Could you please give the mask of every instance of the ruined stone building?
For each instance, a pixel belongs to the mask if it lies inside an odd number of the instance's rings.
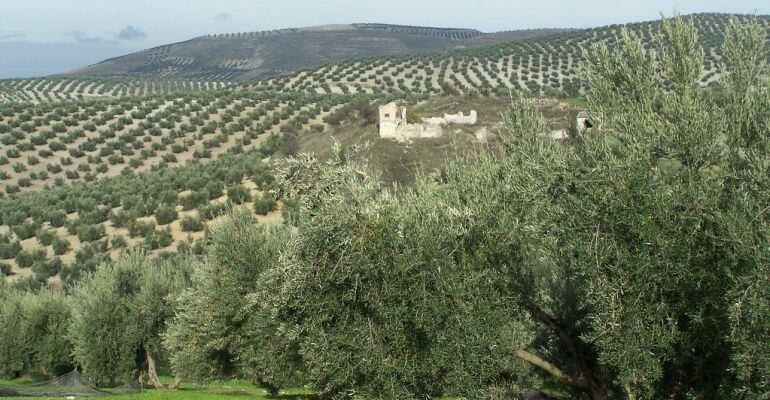
[[[461,112],[458,114],[446,114],[442,117],[423,118],[421,123],[417,123],[409,124],[407,120],[407,107],[399,106],[396,102],[392,102],[379,107],[379,133],[381,138],[385,138],[394,139],[401,142],[413,139],[430,138],[439,137],[443,135],[443,126],[451,124],[476,125],[478,118],[475,110],[470,111],[470,115],[466,116]]]

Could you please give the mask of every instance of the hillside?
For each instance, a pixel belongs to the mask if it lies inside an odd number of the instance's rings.
[[[138,76],[153,76],[153,80],[133,77],[129,74],[121,78],[96,78],[64,77],[34,79],[0,80],[0,103],[17,102],[35,102],[66,99],[86,99],[197,91],[234,85],[250,90],[299,91],[315,93],[389,93],[406,92],[430,94],[474,91],[485,92],[512,88],[540,93],[554,88],[574,96],[583,90],[579,72],[584,50],[601,41],[611,46],[616,42],[623,27],[640,38],[649,49],[656,45],[653,38],[659,27],[659,21],[646,22],[567,31],[540,30],[503,32],[492,34],[461,30],[442,30],[434,32],[435,37],[426,34],[410,36],[433,44],[443,41],[459,48],[452,50],[339,59],[311,68],[238,84],[229,79],[244,79],[254,72],[249,67],[232,74],[203,76],[207,78],[219,77],[224,80],[162,79],[162,75],[175,78],[185,71],[194,71],[192,67],[166,69],[163,73],[137,73]],[[693,20],[699,32],[699,39],[706,52],[701,81],[704,86],[719,79],[721,58],[719,50],[731,14],[696,14],[685,17]],[[226,35],[196,39],[172,47],[182,49],[200,41],[229,43],[252,40],[277,40],[295,35],[308,35],[314,32],[324,37],[326,31],[317,28],[309,31],[291,30],[259,34]],[[81,70],[81,75],[102,68],[106,71],[121,58]],[[125,57],[138,60],[149,56],[146,51]],[[770,26],[770,16],[758,16],[759,22],[765,26]],[[328,27],[332,33],[341,32],[341,26]],[[352,32],[369,32],[362,25]],[[385,28],[379,25],[372,32],[383,32]],[[225,45],[218,51],[223,54],[228,51]],[[307,43],[320,43],[312,40]]]
[[[381,172],[384,180],[408,185],[418,172],[429,172],[459,154],[471,154],[480,149],[473,130],[452,132],[446,136],[405,146],[379,137],[372,116],[377,103],[390,101],[390,97],[221,90],[167,97],[152,96],[103,101],[60,103],[6,107],[0,127],[0,139],[7,149],[0,159],[0,267],[16,281],[24,278],[29,286],[44,282],[56,286],[74,280],[100,260],[116,257],[126,247],[141,246],[155,255],[185,247],[200,252],[206,230],[228,207],[239,206],[256,212],[261,223],[281,222],[284,205],[275,202],[269,193],[273,181],[272,168],[265,160],[303,151],[327,158],[334,140],[343,144],[356,157]],[[492,128],[500,125],[499,112],[507,106],[507,99],[441,96],[409,98],[418,114],[429,116],[476,107],[480,109],[480,124]],[[570,110],[561,106],[544,109],[557,124],[569,119]],[[494,147],[494,141],[483,145]]]
[[[287,29],[279,30],[202,36],[184,42],[166,45],[111,59],[65,74],[69,76],[87,77],[102,76],[125,76],[147,78],[196,79],[211,81],[226,81],[248,80],[275,74],[300,70],[339,60],[390,54],[404,54],[450,50],[458,48],[474,47],[546,34],[554,30],[515,31],[496,34],[486,34],[476,30],[463,29],[415,27],[378,24],[353,24]]]
[[[655,35],[659,31],[660,21],[646,22],[561,32],[487,46],[439,53],[383,56],[333,62],[312,70],[289,74],[259,82],[253,87],[268,87],[274,90],[300,90],[320,93],[399,92],[431,93],[476,91],[485,92],[511,88],[538,93],[554,88],[575,95],[583,90],[579,75],[583,52],[598,43],[606,43],[610,48],[618,41],[622,28],[641,39],[645,47],[650,49],[656,46]],[[721,58],[720,47],[724,39],[724,33],[731,17],[744,18],[748,17],[723,14],[694,14],[684,18],[692,19],[698,31],[700,43],[704,47],[705,57],[700,82],[704,86],[719,79]],[[758,21],[765,27],[770,26],[770,16],[759,16]],[[483,40],[482,36],[473,40]]]
[[[224,88],[230,84],[226,82],[203,81],[197,80],[152,80],[117,78],[55,78],[0,79],[0,103],[8,103],[29,102],[34,103],[67,100],[105,100],[130,96],[141,96],[151,94],[159,95],[184,92],[190,92]]]

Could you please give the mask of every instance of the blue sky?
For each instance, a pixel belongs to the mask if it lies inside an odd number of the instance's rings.
[[[0,0],[0,78],[44,75],[67,71],[112,57],[163,44],[185,40],[202,34],[252,31],[340,23],[369,22],[432,26],[474,28],[487,32],[545,27],[578,28],[655,19],[661,11],[670,15],[675,8],[683,14],[698,12],[721,12],[770,14],[770,2],[755,0],[718,1],[708,0],[657,0],[597,1],[541,0],[537,1],[485,0],[463,1],[390,0],[375,3],[363,0],[289,0],[285,1],[237,0]]]

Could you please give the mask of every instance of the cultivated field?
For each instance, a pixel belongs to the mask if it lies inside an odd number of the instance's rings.
[[[10,79],[0,80],[0,103],[23,102],[35,103],[65,100],[108,100],[128,96],[159,95],[226,88],[229,84],[223,81],[157,80],[98,78],[28,78],[26,79]]]
[[[3,197],[0,201],[2,220],[0,251],[4,272],[12,274],[14,280],[30,278],[30,284],[47,281],[55,285],[77,276],[79,271],[109,257],[114,257],[125,247],[140,245],[155,253],[174,250],[182,246],[199,250],[206,225],[231,206],[244,206],[256,211],[262,221],[280,221],[280,207],[266,191],[273,179],[271,169],[261,161],[282,148],[285,135],[322,134],[329,126],[326,120],[338,121],[337,114],[346,112],[344,96],[244,91],[210,91],[205,93],[173,96],[129,97],[111,101],[72,102],[12,105],[4,107],[0,124],[3,153],[0,157]]]
[[[486,47],[431,54],[390,56],[335,62],[314,69],[274,78],[258,84],[280,90],[300,90],[321,93],[368,93],[402,91],[422,93],[463,92],[471,90],[487,92],[511,88],[536,92],[565,91],[574,96],[585,89],[579,75],[584,52],[596,43],[606,43],[610,48],[620,39],[622,29],[627,29],[631,35],[641,38],[647,49],[656,47],[655,37],[660,21],[560,32]],[[704,86],[719,79],[721,57],[720,48],[729,19],[727,15],[700,14],[688,17],[694,21],[705,52],[705,60],[699,83]],[[767,26],[768,17],[760,17],[759,21]]]

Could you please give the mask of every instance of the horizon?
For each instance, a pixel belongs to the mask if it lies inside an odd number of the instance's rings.
[[[454,0],[443,3],[440,8],[427,1],[394,0],[385,7],[381,5],[362,5],[350,0],[334,0],[321,6],[306,0],[298,0],[306,5],[300,13],[288,14],[282,7],[271,7],[261,2],[242,0],[228,0],[211,4],[194,1],[170,0],[159,4],[144,0],[127,3],[112,1],[107,4],[94,0],[85,0],[75,4],[61,4],[48,0],[32,0],[11,6],[0,15],[0,79],[41,77],[64,73],[112,58],[159,46],[180,42],[207,35],[358,23],[376,23],[428,27],[474,29],[487,33],[534,29],[581,29],[654,20],[662,13],[672,15],[675,10],[683,15],[713,13],[770,15],[770,6],[754,0],[728,5],[715,1],[679,1],[661,0],[618,7],[607,0],[594,1],[590,4],[574,4],[561,0],[553,0],[531,5],[507,4],[501,0],[484,0],[471,7]],[[166,17],[175,12],[177,17],[171,20]],[[410,10],[406,13],[389,11],[394,10]],[[346,11],[342,16],[337,11],[341,9]]]

